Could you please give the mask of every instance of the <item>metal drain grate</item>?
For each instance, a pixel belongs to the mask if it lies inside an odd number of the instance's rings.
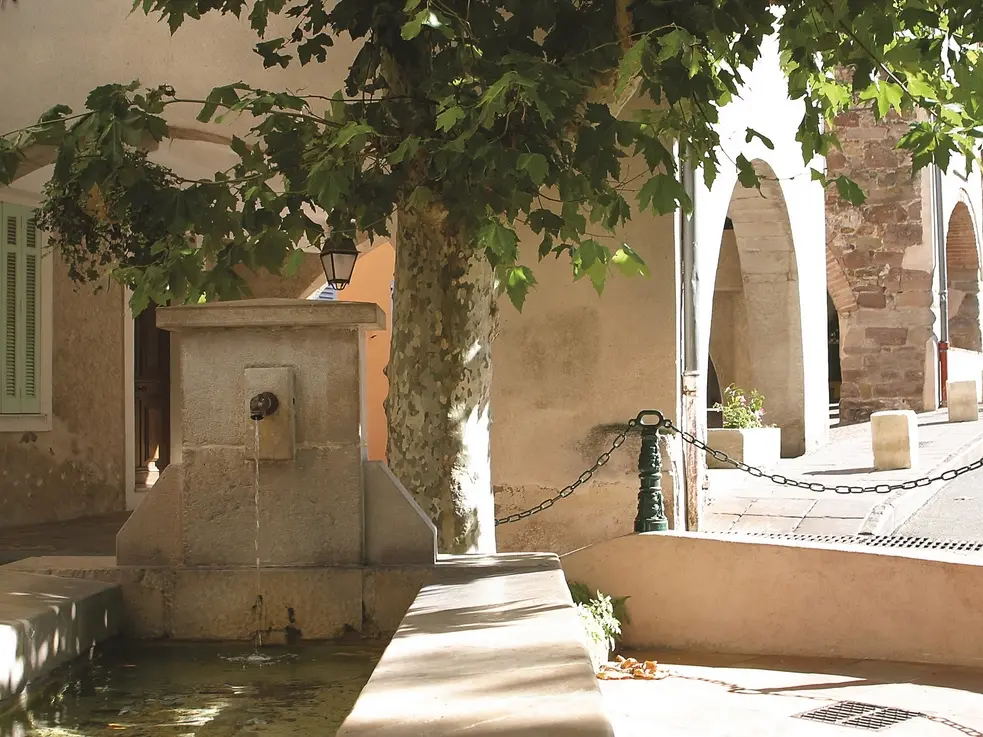
[[[843,701],[797,715],[795,718],[839,726],[846,726],[869,731],[880,731],[890,727],[925,715],[921,713],[859,702]]]
[[[728,534],[750,537],[791,540],[834,545],[855,545],[868,547],[941,550],[961,552],[983,552],[983,541],[976,541],[949,539],[936,539],[920,537],[905,537],[862,535],[803,535],[776,533],[749,533],[735,532]]]

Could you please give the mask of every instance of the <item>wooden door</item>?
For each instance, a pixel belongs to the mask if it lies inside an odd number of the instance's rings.
[[[152,305],[136,318],[134,326],[134,377],[136,457],[136,488],[152,486],[169,463],[170,455],[170,358],[169,332],[156,328],[156,308]]]

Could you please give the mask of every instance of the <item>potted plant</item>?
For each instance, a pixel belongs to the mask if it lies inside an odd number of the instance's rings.
[[[707,443],[710,447],[725,453],[732,459],[754,466],[767,466],[779,461],[781,448],[781,429],[774,426],[766,426],[763,421],[764,414],[764,397],[754,389],[748,393],[731,383],[724,391],[723,403],[716,403],[714,408],[722,410],[723,428],[709,429]],[[708,453],[707,464],[709,468],[733,468]]]

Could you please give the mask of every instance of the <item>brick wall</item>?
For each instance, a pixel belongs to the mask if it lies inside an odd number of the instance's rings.
[[[926,346],[932,334],[932,274],[904,268],[905,252],[923,243],[923,228],[931,225],[922,221],[921,175],[912,176],[909,157],[893,149],[908,125],[896,115],[876,123],[870,111],[854,110],[839,117],[836,127],[844,150],[831,153],[826,160],[830,175],[849,174],[868,194],[868,201],[859,208],[843,201],[833,189],[827,193],[828,272],[835,266],[841,267],[842,280],[835,272],[828,285],[840,316],[842,377],[840,415],[842,423],[864,421],[871,412],[883,409],[922,409],[925,378]],[[855,298],[852,304],[847,297],[842,281],[846,280]]]

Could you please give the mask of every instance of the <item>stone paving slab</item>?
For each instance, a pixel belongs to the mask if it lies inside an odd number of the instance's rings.
[[[659,662],[670,676],[658,681],[601,681],[601,689],[618,737],[652,734],[668,737],[853,737],[866,733],[853,727],[802,720],[798,715],[846,700],[925,714],[887,728],[883,733],[894,737],[983,736],[983,669],[868,661],[840,661],[829,659],[694,654],[677,652],[647,651],[625,655]]]
[[[779,485],[765,479],[756,478],[738,470],[710,470],[708,500],[701,532],[762,532],[819,535],[890,534],[944,487],[945,482],[937,482],[927,487],[884,494],[838,494],[834,492],[817,492]],[[937,474],[966,464],[983,456],[983,421],[949,424],[947,408],[918,414],[919,464],[915,469],[877,472],[873,468],[870,422],[831,428],[829,442],[818,450],[800,458],[784,459],[764,470],[805,482],[816,482],[828,486],[870,486],[899,483]],[[974,471],[983,483],[982,471]]]

